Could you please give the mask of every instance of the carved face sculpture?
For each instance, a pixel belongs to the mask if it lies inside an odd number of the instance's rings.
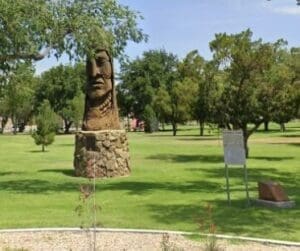
[[[105,50],[96,50],[95,57],[87,61],[86,67],[88,80],[87,87],[87,95],[90,100],[93,101],[101,100],[104,97],[110,92],[111,92],[113,87],[112,80],[112,76],[113,72],[111,58]]]
[[[118,111],[115,94],[114,87],[114,80],[113,73],[112,60],[109,54],[106,50],[102,49],[98,49],[95,52],[95,56],[88,60],[86,65],[87,81],[86,90],[85,109],[82,128],[83,130],[88,131],[115,129],[117,130],[121,128],[119,122]]]

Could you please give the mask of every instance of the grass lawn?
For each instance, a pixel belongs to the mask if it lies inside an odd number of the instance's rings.
[[[231,190],[232,206],[228,208],[226,198],[222,143],[217,133],[203,137],[198,136],[199,129],[189,125],[178,131],[178,136],[173,137],[171,131],[152,134],[138,133],[128,133],[129,138],[132,172],[129,177],[97,180],[97,203],[102,207],[98,219],[104,227],[159,229],[198,231],[197,219],[207,219],[204,209],[209,202],[213,208],[213,220],[217,227],[217,233],[287,240],[300,241],[300,122],[287,124],[287,133],[281,133],[276,125],[271,125],[271,132],[267,133],[260,131],[250,138],[250,157],[247,162],[249,179],[250,197],[257,198],[257,181],[271,179],[282,184],[290,198],[296,201],[296,208],[285,210],[256,207],[246,207],[242,168],[233,168],[229,170]],[[47,153],[40,152],[40,147],[35,145],[32,138],[27,135],[0,135],[0,228],[47,227],[79,227],[81,220],[74,211],[79,202],[79,184],[89,183],[86,179],[74,177],[72,165],[74,146],[74,135],[57,136],[54,144],[48,147]]]

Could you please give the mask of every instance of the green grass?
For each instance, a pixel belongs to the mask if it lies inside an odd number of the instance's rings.
[[[248,169],[250,194],[251,198],[257,198],[257,181],[270,179],[281,182],[290,198],[296,201],[296,208],[284,210],[255,207],[246,207],[246,199],[243,183],[243,173],[241,168],[230,168],[230,179],[232,206],[228,208],[226,199],[222,143],[217,132],[202,138],[198,136],[199,129],[194,126],[185,126],[174,138],[171,131],[152,134],[136,133],[128,133],[129,137],[132,173],[129,177],[97,180],[97,202],[102,209],[97,217],[104,227],[159,229],[198,231],[197,220],[206,218],[205,207],[209,202],[213,207],[213,219],[217,226],[217,233],[300,241],[300,179],[299,175],[300,159],[300,122],[287,124],[287,133],[281,133],[276,125],[271,125],[271,132],[267,133],[260,131],[250,138],[250,158],[247,162]],[[27,135],[1,135],[0,143],[0,228],[47,227],[79,227],[81,220],[74,211],[79,202],[79,184],[87,183],[87,179],[74,177],[72,165],[74,146],[74,135],[57,136],[54,144],[49,146],[46,153],[40,152],[40,147],[35,145],[32,138]]]

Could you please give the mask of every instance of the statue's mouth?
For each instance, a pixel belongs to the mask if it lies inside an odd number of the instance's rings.
[[[95,89],[100,89],[105,85],[102,83],[98,83],[100,84],[96,83],[98,84],[93,84],[92,88]]]
[[[99,89],[103,88],[104,84],[104,82],[100,80],[95,80],[92,85],[92,87],[91,85],[92,89]]]

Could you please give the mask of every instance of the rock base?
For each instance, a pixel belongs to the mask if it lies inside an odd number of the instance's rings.
[[[128,141],[125,130],[103,130],[99,131],[85,131],[77,132],[75,138],[75,146],[74,161],[75,175],[89,178],[98,177],[110,177],[125,176],[130,174]]]

